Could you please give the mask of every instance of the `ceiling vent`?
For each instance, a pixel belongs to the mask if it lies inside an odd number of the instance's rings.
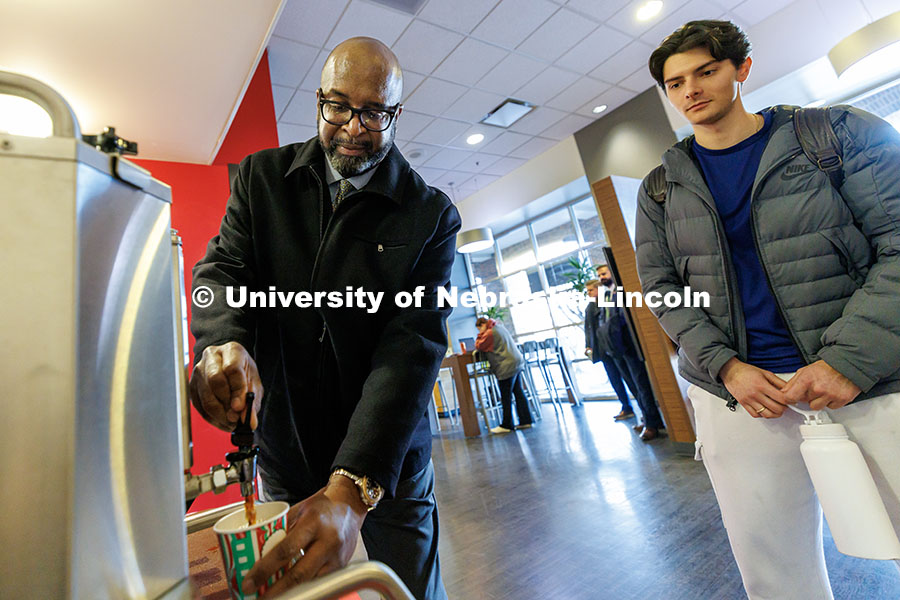
[[[421,7],[425,4],[426,0],[371,0],[371,1],[407,14],[414,16],[418,13]]]
[[[509,98],[493,110],[486,116],[480,122],[490,125],[506,128],[513,124],[533,109],[534,105],[523,101]]]

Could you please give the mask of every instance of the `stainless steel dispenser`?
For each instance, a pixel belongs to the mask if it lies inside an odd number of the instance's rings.
[[[0,72],[0,91],[31,98],[51,113],[55,135],[42,139],[0,133],[0,193],[4,217],[0,222],[4,258],[0,263],[0,318],[5,430],[0,437],[0,461],[4,483],[0,488],[0,597],[58,599],[189,598],[179,402],[184,392],[177,373],[185,367],[178,350],[170,232],[170,189],[135,165],[81,142],[77,122],[63,99],[50,88],[25,77]]]

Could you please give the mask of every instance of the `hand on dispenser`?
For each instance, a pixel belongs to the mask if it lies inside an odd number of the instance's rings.
[[[782,390],[789,403],[808,402],[812,411],[826,408],[838,409],[846,405],[861,393],[861,389],[839,372],[822,360],[820,360],[798,370],[794,376],[789,380]]]
[[[191,401],[203,418],[216,427],[227,432],[232,431],[246,409],[245,397],[248,391],[256,396],[251,408],[250,427],[255,430],[257,426],[257,414],[263,394],[263,389],[255,361],[241,344],[232,341],[219,346],[210,346],[205,349],[200,361],[196,365],[191,376],[190,387]]]
[[[258,561],[244,579],[244,594],[252,593],[280,568],[285,566],[286,574],[267,591],[266,597],[278,595],[290,587],[344,567],[352,557],[367,510],[359,495],[359,490],[351,481],[342,477],[332,477],[327,486],[312,496],[293,506],[288,513],[288,532],[286,538]]]
[[[786,407],[787,401],[783,392],[786,383],[773,373],[741,361],[734,356],[720,369],[719,376],[725,386],[752,418],[776,418],[782,415]]]

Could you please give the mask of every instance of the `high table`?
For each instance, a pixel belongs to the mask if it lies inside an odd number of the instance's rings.
[[[465,437],[475,437],[481,435],[481,430],[471,389],[468,365],[474,364],[474,356],[470,353],[464,354],[454,354],[444,358],[441,364],[441,368],[450,368],[453,376],[464,433]]]

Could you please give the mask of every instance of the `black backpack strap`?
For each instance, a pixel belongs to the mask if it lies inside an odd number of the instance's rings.
[[[840,143],[831,124],[828,106],[821,108],[801,108],[796,110],[794,114],[795,128],[798,140],[807,158],[826,174],[835,188],[840,189],[844,179],[843,166]]]
[[[664,165],[661,164],[653,169],[647,176],[648,190],[647,190],[650,197],[659,204],[664,204],[666,200],[667,190],[666,171]]]

